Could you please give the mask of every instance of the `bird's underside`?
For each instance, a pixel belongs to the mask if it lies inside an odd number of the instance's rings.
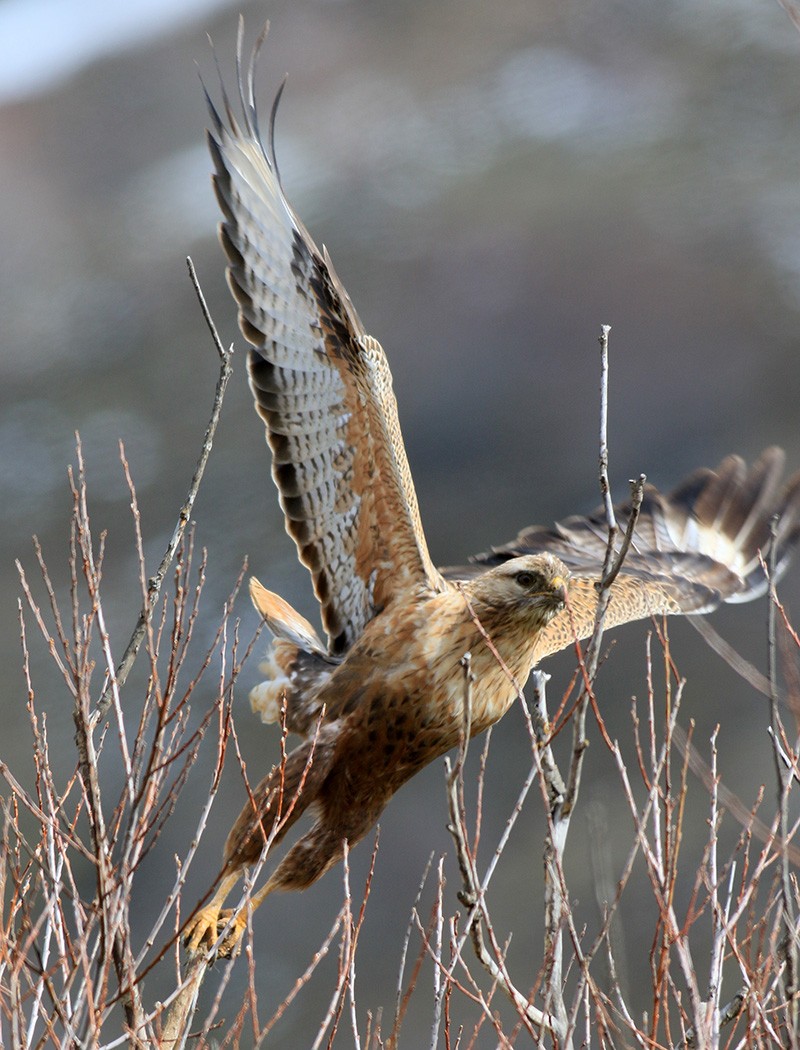
[[[211,947],[229,914],[220,908],[245,866],[255,863],[310,808],[315,818],[250,902],[252,909],[276,889],[301,889],[316,880],[371,828],[391,795],[420,768],[458,743],[464,722],[462,656],[473,654],[472,733],[482,731],[503,715],[539,660],[591,634],[607,538],[604,514],[570,518],[552,528],[528,527],[516,540],[478,556],[466,567],[437,571],[429,558],[400,431],[388,364],[379,343],[367,335],[325,251],[318,249],[284,196],[270,148],[259,137],[252,76],[260,40],[245,79],[239,60],[241,113],[237,115],[224,92],[219,110],[209,99],[215,189],[224,217],[221,236],[242,331],[251,345],[248,368],[257,411],[265,426],[286,527],[312,577],[328,642],[284,601],[253,580],[250,595],[276,638],[263,668],[268,679],[251,692],[252,705],[265,721],[284,721],[302,741],[256,788],[227,838],[224,877],[211,905],[197,913],[186,936],[190,950]],[[668,497],[647,487],[631,549],[612,588],[606,627],[654,615],[707,613],[723,601],[748,601],[767,590],[759,555],[770,545],[775,515],[775,563],[781,572],[800,533],[800,473],[781,488],[783,453],[772,447],[749,470],[737,456],[687,477]],[[230,950],[243,932],[244,917],[236,914],[224,950]],[[623,504],[616,513],[623,527],[631,508]]]

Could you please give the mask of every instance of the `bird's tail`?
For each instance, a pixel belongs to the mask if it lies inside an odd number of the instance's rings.
[[[337,663],[327,653],[313,626],[281,597],[265,588],[254,576],[250,581],[250,595],[254,605],[275,637],[266,658],[259,666],[266,679],[250,691],[251,708],[267,723],[281,722],[284,717],[289,731],[305,734],[312,728],[320,713],[320,706],[314,700],[320,686],[329,676]]]

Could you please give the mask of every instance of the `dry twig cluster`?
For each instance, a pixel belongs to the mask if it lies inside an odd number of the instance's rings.
[[[603,605],[631,535],[618,542],[608,484],[605,409],[601,414],[601,485],[608,510],[609,543],[596,630],[554,715],[548,711],[543,673],[532,680],[530,709],[519,696],[530,743],[530,766],[501,836],[480,850],[489,736],[470,792],[464,792],[466,744],[446,770],[446,790],[461,889],[447,885],[445,858],[432,859],[423,877],[403,945],[397,945],[399,972],[394,1013],[362,1012],[356,993],[358,949],[379,850],[376,840],[367,884],[356,892],[345,856],[343,906],[305,971],[277,996],[260,983],[251,931],[242,959],[212,967],[207,957],[184,960],[179,941],[193,904],[182,899],[187,875],[201,849],[227,754],[233,749],[246,785],[231,706],[239,671],[254,644],[242,645],[232,609],[242,579],[236,580],[211,644],[196,655],[193,641],[207,566],[187,526],[219,416],[231,358],[217,342],[222,368],[202,458],[169,548],[155,577],[147,579],[134,485],[128,476],[140,574],[142,611],[124,657],[117,663],[103,596],[104,537],[93,536],[80,444],[72,491],[69,600],[59,597],[38,544],[39,584],[21,571],[20,637],[31,734],[32,773],[1,761],[3,838],[0,943],[0,1037],[6,1047],[265,1045],[276,1024],[299,1005],[321,960],[338,951],[338,968],[313,1046],[398,1047],[411,1012],[428,1014],[430,1047],[541,1046],[556,1047],[788,1047],[797,1045],[797,861],[790,794],[798,775],[795,741],[781,720],[787,709],[773,665],[769,679],[778,786],[747,809],[726,794],[717,774],[717,734],[710,741],[707,760],[680,721],[683,686],[663,625],[654,625],[646,653],[647,697],[631,711],[633,769],[605,726],[596,678],[601,657]],[[566,858],[588,735],[599,739],[612,759],[631,820],[630,848],[597,883],[602,913],[592,930],[570,901]],[[492,881],[515,825],[541,804],[545,817],[543,881],[532,877],[530,898],[520,902],[520,917],[540,910],[545,933],[540,956],[525,973],[512,972],[507,949],[512,930],[499,930],[492,917]],[[615,946],[636,869],[645,873],[655,915],[648,957],[639,967],[640,985],[632,999]],[[29,660],[33,644],[45,644],[75,713],[74,754],[64,775],[67,739],[51,740],[48,717],[58,700],[42,695]],[[771,638],[782,638],[786,654],[799,643],[773,590]],[[693,861],[682,847],[687,823],[699,819],[707,828],[702,855]],[[235,966],[247,970],[246,991],[231,1017],[225,993]],[[203,802],[187,821],[182,796],[190,775],[204,782]],[[145,931],[133,915],[144,893],[162,903]],[[721,853],[719,827],[737,820],[741,828],[733,850]],[[687,804],[693,777],[705,784],[705,810]],[[194,764],[202,739],[213,739],[213,768]],[[468,728],[471,670],[465,653],[465,742]],[[141,681],[127,677],[141,646],[146,672]],[[561,730],[571,723],[572,743],[559,758]],[[603,337],[603,405],[607,374],[607,329]],[[655,686],[657,661],[663,667],[664,695]],[[175,858],[168,876],[163,855]],[[161,593],[171,571],[171,594]]]

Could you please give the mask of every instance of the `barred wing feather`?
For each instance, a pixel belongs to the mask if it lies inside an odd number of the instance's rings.
[[[240,328],[251,346],[248,361],[250,383],[272,452],[273,471],[289,533],[296,543],[300,560],[310,569],[331,654],[342,654],[353,644],[373,616],[402,594],[440,588],[443,581],[430,562],[398,421],[389,367],[379,343],[368,336],[325,251],[319,250],[284,196],[271,148],[265,149],[259,133],[253,89],[253,69],[260,41],[245,79],[239,60],[240,118],[223,92],[220,110],[208,99],[213,125],[207,136],[215,167],[214,186],[224,217],[219,234],[228,258],[228,280],[239,307]]]
[[[723,602],[745,602],[764,594],[768,585],[759,554],[768,557],[774,520],[776,576],[781,575],[800,536],[800,472],[780,488],[785,453],[775,447],[765,450],[749,470],[739,456],[729,456],[714,470],[703,468],[692,473],[667,496],[647,485],[630,552],[612,589],[605,625],[609,627],[654,615],[707,613]],[[444,570],[448,578],[470,577],[514,557],[546,550],[558,555],[570,569],[569,613],[554,620],[540,635],[536,648],[537,660],[570,645],[577,638],[587,638],[593,628],[597,599],[596,583],[602,571],[608,534],[603,508],[588,516],[574,516],[550,528],[536,525],[523,530],[514,541],[477,556],[468,567]],[[629,502],[614,508],[621,531],[625,529],[631,510]]]

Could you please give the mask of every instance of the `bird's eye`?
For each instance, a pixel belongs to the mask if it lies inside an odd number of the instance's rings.
[[[516,574],[515,580],[518,584],[525,589],[529,589],[537,583],[537,575],[530,571],[521,571]]]

